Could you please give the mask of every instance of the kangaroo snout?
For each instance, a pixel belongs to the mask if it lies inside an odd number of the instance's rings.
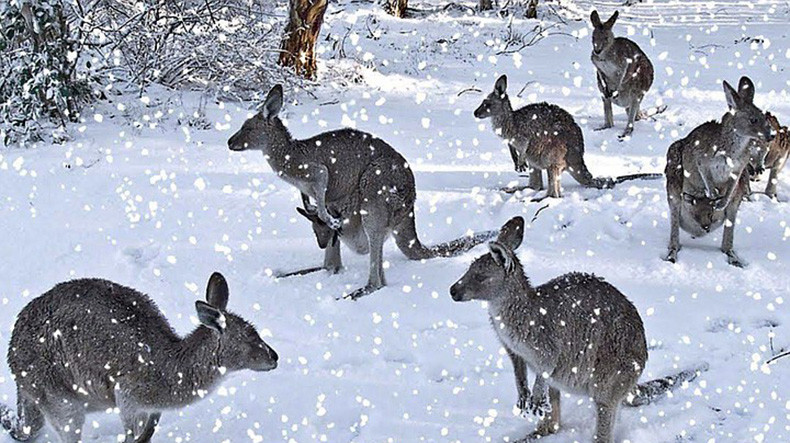
[[[266,349],[270,359],[269,366],[266,370],[272,370],[277,368],[278,364],[279,357],[277,353],[274,349],[267,345],[266,344]]]
[[[276,351],[266,343],[262,342],[259,346],[262,348],[263,354],[259,354],[255,359],[256,363],[252,365],[251,369],[258,372],[265,372],[273,370],[278,367],[278,361],[279,357]]]
[[[464,301],[462,294],[462,290],[461,283],[460,281],[453,284],[450,288],[450,294],[453,300],[457,302]]]
[[[279,357],[277,353],[272,347],[267,344],[265,344],[267,352],[270,358],[273,362],[274,362],[275,368],[278,361]]]
[[[228,141],[228,148],[232,151],[242,151],[245,149],[244,148],[243,144],[238,142],[238,134],[233,135]]]

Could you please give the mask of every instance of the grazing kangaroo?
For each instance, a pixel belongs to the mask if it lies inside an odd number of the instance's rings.
[[[596,10],[591,13],[591,20],[594,27],[592,37],[593,49],[591,59],[596,68],[598,88],[602,94],[605,118],[605,123],[599,130],[611,128],[613,123],[612,103],[624,107],[628,116],[628,123],[621,137],[626,137],[633,132],[634,122],[638,119],[642,100],[651,86],[654,79],[654,68],[646,55],[636,43],[626,38],[614,36],[612,29],[619,15],[618,10],[603,24]]]
[[[613,432],[618,408],[621,404],[638,406],[646,404],[686,381],[694,380],[699,371],[707,370],[707,364],[671,376],[641,384],[637,384],[648,357],[644,328],[637,310],[621,292],[600,278],[587,274],[569,273],[536,287],[532,286],[514,252],[523,243],[524,219],[516,216],[504,225],[497,239],[489,244],[490,252],[474,261],[468,271],[449,289],[453,300],[460,302],[474,300],[486,300],[492,326],[513,364],[518,397],[517,407],[541,418],[537,430],[525,440],[555,433],[560,429],[560,390],[591,398],[596,404],[597,419],[594,441],[598,443],[614,443]],[[537,374],[531,392],[528,386],[527,373],[528,368]]]
[[[385,285],[383,266],[383,245],[390,233],[394,236],[398,247],[409,259],[417,260],[458,255],[495,236],[496,232],[486,232],[431,247],[421,244],[416,232],[414,206],[416,195],[414,176],[407,161],[386,142],[367,133],[351,129],[345,129],[326,132],[305,140],[295,140],[278,116],[283,104],[283,89],[278,84],[270,91],[260,112],[243,123],[240,130],[229,139],[228,146],[233,151],[260,150],[271,167],[280,177],[301,191],[306,214],[310,215],[314,226],[322,224],[338,232],[339,239],[358,254],[370,254],[368,285],[350,293],[349,298],[356,298],[374,292]],[[335,273],[342,268],[339,242],[326,241],[324,268]],[[310,197],[316,201],[315,205],[310,204]]]
[[[768,145],[768,151],[765,157],[764,165],[764,169],[771,169],[768,180],[764,193],[770,198],[776,198],[776,189],[778,182],[778,175],[784,167],[790,155],[790,134],[787,126],[781,126],[777,118],[768,111],[766,117],[776,136]],[[750,164],[753,181],[765,170],[756,168]]]
[[[560,179],[562,172],[567,170],[577,182],[583,186],[601,189],[611,187],[626,180],[641,179],[660,179],[662,174],[635,174],[613,178],[592,176],[584,161],[584,143],[582,131],[569,113],[558,106],[544,102],[527,105],[517,110],[513,111],[507,92],[507,77],[503,75],[496,81],[493,92],[488,95],[474,112],[474,116],[479,119],[491,118],[493,128],[496,134],[507,141],[517,171],[522,172],[530,169],[528,188],[535,190],[543,189],[542,171],[547,169],[549,186],[546,197],[561,198]]]
[[[102,279],[82,279],[59,284],[27,305],[20,313],[13,330],[7,359],[17,385],[17,412],[0,403],[0,422],[15,440],[26,441],[35,438],[47,420],[54,427],[63,443],[84,441],[81,433],[86,413],[118,408],[126,435],[125,442],[149,442],[163,410],[177,409],[197,401],[216,387],[229,372],[245,369],[268,371],[276,368],[278,356],[261,338],[253,326],[239,316],[226,311],[229,293],[227,283],[221,274],[215,273],[209,279],[205,301],[196,301],[196,309],[201,325],[186,337],[179,337],[150,298],[135,290]]]
[[[680,248],[679,235],[680,228],[696,237],[703,236],[725,224],[721,249],[727,256],[729,264],[739,267],[746,266],[733,249],[733,238],[737,212],[744,196],[748,191],[749,175],[745,168],[751,163],[759,170],[764,164],[767,143],[774,139],[774,133],[764,113],[753,104],[754,85],[748,77],[741,77],[737,93],[725,80],[723,86],[730,111],[722,117],[721,122],[711,121],[698,126],[686,137],[673,143],[668,150],[665,170],[667,195],[670,212],[670,236],[666,260],[675,263]]]

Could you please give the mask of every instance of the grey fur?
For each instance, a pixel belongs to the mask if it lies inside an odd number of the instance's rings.
[[[634,123],[638,118],[641,102],[653,83],[654,77],[654,69],[648,57],[635,42],[623,37],[615,37],[612,29],[619,14],[617,10],[607,22],[602,23],[596,10],[591,13],[591,21],[594,28],[592,36],[593,49],[591,59],[596,68],[597,81],[604,107],[605,121],[604,125],[597,129],[604,129],[613,127],[613,116],[612,107],[613,103],[626,109],[628,120],[627,126],[621,136],[625,137],[633,133]]]
[[[569,273],[536,287],[532,286],[514,252],[523,240],[524,219],[517,216],[504,225],[498,239],[490,244],[490,253],[478,258],[469,269],[449,290],[454,301],[484,300],[488,302],[490,320],[499,339],[513,363],[518,397],[517,407],[542,417],[532,438],[556,433],[560,427],[560,389],[592,398],[597,410],[596,443],[612,443],[614,424],[618,407],[622,404],[640,405],[658,397],[683,381],[690,380],[704,367],[640,385],[636,383],[643,370],[648,356],[643,324],[637,310],[621,292],[600,278],[587,274]],[[527,368],[535,372],[536,378],[531,392],[527,384]]]
[[[733,249],[734,228],[738,209],[744,196],[747,192],[749,179],[746,167],[751,163],[757,168],[763,167],[767,151],[767,143],[774,139],[774,133],[764,113],[753,104],[754,86],[750,79],[742,76],[737,93],[726,81],[722,84],[731,110],[722,117],[721,122],[711,121],[698,126],[686,137],[673,143],[668,149],[665,173],[667,178],[667,195],[670,212],[670,236],[666,261],[675,262],[680,248],[679,235],[680,227],[694,236],[703,236],[724,224],[724,233],[720,250],[727,255],[729,264],[740,267],[746,266]]]
[[[544,102],[527,105],[517,110],[513,111],[507,92],[507,76],[501,75],[495,84],[494,89],[474,112],[475,117],[480,119],[491,118],[493,128],[496,134],[508,141],[511,154],[518,172],[530,170],[529,187],[535,190],[543,189],[542,171],[547,169],[549,185],[547,197],[561,198],[560,178],[563,171],[569,172],[577,182],[586,187],[600,188],[610,188],[621,181],[636,179],[659,179],[662,174],[634,174],[615,178],[595,177],[590,173],[584,161],[584,143],[582,131],[569,113],[558,106]]]
[[[0,422],[15,440],[24,441],[35,438],[47,420],[54,428],[63,443],[79,442],[86,413],[118,407],[128,442],[148,442],[153,434],[162,410],[177,409],[197,401],[215,388],[228,373],[244,369],[267,371],[276,368],[278,356],[260,337],[252,325],[240,317],[225,310],[228,296],[227,282],[218,272],[211,276],[207,289],[207,302],[198,301],[196,307],[202,324],[186,337],[178,336],[150,298],[136,290],[101,279],[82,279],[59,284],[27,305],[19,314],[12,334],[7,360],[17,385],[17,413],[0,404]]]
[[[261,112],[246,121],[240,130],[229,139],[228,144],[232,151],[260,150],[274,171],[283,179],[301,191],[306,206],[304,212],[313,225],[319,244],[325,243],[324,268],[331,272],[338,272],[342,267],[339,243],[326,241],[327,233],[325,227],[338,231],[340,240],[358,254],[370,254],[369,277],[366,286],[353,292],[349,297],[354,298],[371,293],[385,285],[383,266],[383,244],[390,234],[394,236],[398,247],[409,259],[418,260],[460,254],[495,236],[495,232],[483,233],[429,248],[421,243],[416,233],[414,207],[416,192],[413,174],[407,161],[386,142],[367,133],[351,129],[326,132],[305,140],[295,140],[277,115],[282,103],[282,88],[276,85],[270,92]],[[313,206],[309,203],[310,197],[317,203]]]

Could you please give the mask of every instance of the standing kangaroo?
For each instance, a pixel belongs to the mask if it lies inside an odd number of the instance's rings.
[[[721,122],[712,121],[704,123],[696,128],[686,137],[673,143],[668,150],[665,170],[667,195],[670,212],[670,236],[666,260],[675,263],[680,248],[679,235],[680,228],[694,236],[703,236],[725,224],[721,249],[727,256],[729,264],[739,267],[746,265],[733,250],[733,241],[736,217],[741,202],[748,189],[749,175],[745,168],[751,163],[758,170],[763,167],[766,154],[766,146],[774,137],[774,133],[764,113],[753,104],[754,94],[754,85],[748,77],[741,77],[737,93],[725,80],[723,86],[730,111],[722,117]]]
[[[221,274],[215,272],[208,281],[206,299],[195,303],[201,325],[186,337],[178,337],[151,299],[136,290],[101,279],[82,279],[59,284],[27,305],[18,316],[12,335],[7,359],[17,385],[17,412],[0,403],[0,424],[19,442],[34,439],[47,420],[54,428],[63,443],[71,443],[83,440],[81,433],[86,413],[118,408],[126,435],[125,442],[149,442],[163,410],[177,409],[197,401],[216,387],[229,372],[245,369],[268,371],[276,368],[278,356],[262,339],[250,323],[226,310],[229,293],[227,283]]]
[[[635,179],[654,179],[661,178],[662,174],[635,174],[613,178],[592,176],[584,161],[584,143],[582,131],[569,113],[558,106],[544,102],[527,105],[517,110],[513,111],[507,92],[507,77],[503,74],[495,83],[494,89],[474,112],[474,116],[479,119],[491,118],[493,128],[496,134],[508,141],[509,149],[517,171],[524,171],[529,167],[529,188],[536,190],[543,189],[542,171],[547,169],[549,186],[546,197],[561,198],[560,179],[562,172],[567,170],[577,182],[586,187],[601,188],[610,188],[623,181]]]
[[[525,440],[555,433],[560,429],[560,390],[591,398],[595,402],[597,417],[594,439],[595,443],[614,443],[613,431],[619,404],[638,406],[648,403],[678,385],[696,378],[698,371],[707,370],[707,364],[643,384],[637,384],[648,357],[644,328],[637,310],[621,292],[600,278],[588,274],[572,273],[566,274],[537,287],[532,286],[514,252],[523,243],[524,219],[516,216],[504,225],[497,239],[489,244],[490,252],[474,261],[468,271],[449,289],[453,300],[460,302],[474,300],[487,300],[490,322],[513,364],[518,397],[517,407],[541,418],[537,430]],[[527,368],[537,374],[532,390],[528,387]]]
[[[593,49],[591,59],[596,68],[598,88],[602,94],[605,118],[605,123],[599,130],[613,127],[613,118],[612,103],[625,108],[628,116],[628,123],[621,137],[625,137],[633,133],[634,123],[638,118],[640,105],[645,95],[651,86],[654,79],[654,68],[646,55],[636,43],[626,38],[621,37],[615,38],[612,29],[619,15],[618,10],[603,24],[596,10],[591,13],[591,21],[594,27],[592,37]]]
[[[318,223],[338,232],[339,239],[358,254],[370,254],[368,285],[350,293],[349,298],[356,298],[373,292],[385,286],[383,266],[383,245],[390,233],[394,236],[398,247],[409,259],[416,260],[460,254],[495,236],[496,232],[487,232],[430,247],[421,244],[416,232],[414,206],[416,195],[414,176],[407,161],[386,142],[367,133],[351,129],[326,132],[305,140],[297,140],[293,138],[278,116],[283,104],[283,89],[278,84],[269,93],[261,111],[246,121],[227,143],[232,151],[260,150],[272,168],[280,177],[300,190],[305,204],[304,213],[314,224]],[[326,239],[325,247],[324,269],[334,272],[341,270],[340,242]],[[316,205],[309,204],[310,198],[315,199]],[[321,235],[316,231],[320,244]]]
[[[784,167],[790,155],[790,133],[787,126],[782,126],[776,117],[767,111],[766,116],[776,136],[768,145],[768,151],[765,157],[764,168],[771,170],[768,178],[768,182],[764,192],[770,198],[777,198],[776,188],[778,183],[778,175]],[[754,174],[751,179],[755,181],[763,171],[763,169],[758,169],[750,164],[751,169]]]

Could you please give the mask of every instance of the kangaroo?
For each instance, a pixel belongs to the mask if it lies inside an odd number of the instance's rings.
[[[606,22],[602,23],[597,11],[592,11],[591,20],[594,28],[592,36],[593,50],[590,58],[596,69],[598,87],[602,95],[605,118],[604,126],[596,129],[601,130],[613,127],[613,119],[612,104],[625,107],[628,118],[628,123],[621,137],[625,137],[631,134],[634,128],[634,122],[639,118],[640,104],[653,83],[654,77],[654,68],[648,57],[635,42],[623,37],[615,37],[612,29],[619,15],[617,10]]]
[[[268,371],[276,368],[278,356],[262,339],[250,323],[226,310],[229,293],[227,284],[222,274],[214,273],[207,284],[206,302],[197,301],[195,305],[201,325],[186,337],[179,337],[150,298],[136,290],[102,279],[84,279],[61,283],[31,302],[20,312],[13,330],[8,353],[8,362],[17,385],[17,412],[0,403],[0,424],[18,441],[33,440],[47,421],[54,427],[62,442],[71,443],[83,440],[81,432],[86,413],[118,408],[126,435],[125,442],[149,442],[163,410],[177,409],[197,401],[216,387],[229,372],[245,369]]]
[[[738,92],[724,80],[723,87],[730,111],[722,117],[721,122],[713,121],[704,123],[693,130],[684,138],[673,143],[667,151],[666,178],[667,197],[670,211],[670,239],[665,260],[675,263],[680,248],[679,229],[682,228],[694,236],[703,236],[724,224],[724,232],[720,250],[725,253],[729,264],[744,268],[745,262],[739,258],[733,248],[733,238],[737,212],[744,196],[748,191],[749,175],[745,168],[751,163],[759,169],[763,166],[766,155],[766,146],[774,137],[774,133],[764,113],[753,104],[754,85],[748,77],[741,77]]]
[[[528,187],[536,191],[543,189],[542,170],[548,170],[548,190],[545,197],[561,198],[560,179],[562,172],[567,170],[577,182],[583,186],[601,189],[611,187],[626,180],[641,179],[660,179],[662,174],[635,174],[613,178],[592,176],[583,160],[584,144],[582,131],[568,112],[558,106],[544,102],[527,105],[517,110],[513,111],[507,92],[507,77],[503,75],[496,81],[493,92],[488,95],[474,112],[474,116],[479,119],[490,118],[495,133],[507,141],[517,171],[522,172],[530,169]]]
[[[516,216],[503,226],[497,239],[489,244],[489,253],[475,260],[467,271],[450,289],[452,300],[459,302],[478,300],[487,301],[491,324],[513,364],[518,398],[517,407],[541,418],[537,430],[523,441],[559,432],[560,426],[560,392],[565,391],[589,397],[595,402],[597,417],[594,439],[595,443],[614,443],[613,431],[618,408],[621,404],[635,406],[645,405],[708,368],[706,364],[660,379],[637,385],[648,357],[643,323],[635,307],[620,291],[599,277],[578,273],[566,274],[534,288],[514,252],[523,241],[524,219]],[[537,373],[531,392],[527,383],[527,368]]]
[[[383,245],[390,233],[394,236],[397,246],[409,259],[417,260],[458,255],[495,236],[495,232],[483,232],[429,248],[421,243],[416,233],[414,205],[416,198],[414,176],[407,161],[386,142],[367,133],[351,129],[345,129],[326,132],[305,140],[294,139],[278,116],[283,104],[283,88],[278,84],[269,93],[260,112],[246,121],[227,143],[231,151],[260,150],[272,168],[280,177],[300,190],[306,211],[315,215],[315,220],[338,232],[339,239],[358,254],[370,254],[369,276],[367,285],[347,295],[353,299],[369,294],[385,286],[383,267]],[[328,242],[325,248],[324,269],[336,274],[342,267],[339,242]],[[310,204],[310,198],[316,201],[315,205]]]
[[[790,155],[790,135],[787,126],[781,126],[777,118],[768,111],[766,117],[776,136],[768,145],[768,151],[765,157],[764,168],[759,168],[749,164],[752,180],[756,180],[765,169],[771,169],[764,193],[770,198],[775,199],[778,180],[778,175],[784,167]]]

